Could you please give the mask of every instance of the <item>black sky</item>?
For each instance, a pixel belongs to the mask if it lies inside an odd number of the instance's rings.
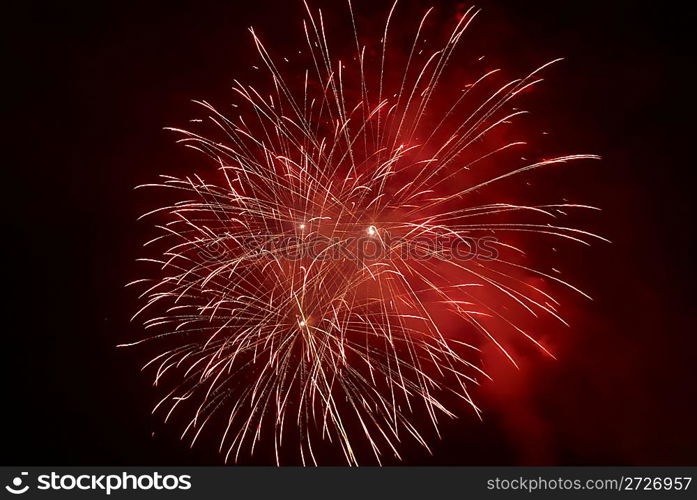
[[[195,158],[184,154],[162,127],[185,124],[194,114],[193,97],[224,103],[232,79],[251,62],[252,47],[245,27],[256,26],[272,46],[298,41],[301,2],[202,1],[173,4],[169,2],[18,2],[3,17],[7,51],[2,79],[11,87],[4,95],[6,135],[4,244],[9,281],[5,281],[4,348],[3,460],[4,464],[167,465],[220,463],[212,446],[192,449],[177,440],[177,429],[163,426],[148,414],[156,397],[138,368],[141,358],[113,346],[138,334],[127,319],[137,308],[136,298],[122,285],[139,276],[134,261],[149,229],[134,219],[149,207],[147,197],[134,194],[132,186],[153,180],[158,173],[198,169]],[[413,464],[696,464],[697,454],[695,374],[697,341],[694,307],[694,83],[696,75],[692,39],[696,18],[684,3],[655,4],[625,1],[543,2],[482,1],[483,19],[473,36],[489,55],[525,70],[560,55],[568,58],[545,85],[546,103],[538,110],[566,148],[601,153],[603,163],[570,178],[589,202],[605,208],[596,225],[614,244],[578,255],[578,281],[597,298],[576,321],[565,359],[536,367],[527,382],[534,386],[521,403],[535,407],[534,416],[543,423],[544,443],[536,444],[510,425],[509,406],[497,404],[483,423],[470,419],[447,426],[431,457],[416,451],[407,458]],[[386,2],[377,2],[363,9],[367,16],[390,8]],[[456,11],[457,2],[432,2],[445,11]],[[545,446],[544,453],[530,452],[534,446]],[[322,2],[330,13],[333,2]]]

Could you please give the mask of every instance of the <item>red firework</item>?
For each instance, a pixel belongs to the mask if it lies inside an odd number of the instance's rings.
[[[225,113],[202,101],[208,132],[171,129],[181,135],[179,142],[208,156],[216,168],[184,178],[165,176],[154,186],[180,194],[179,201],[145,214],[157,219],[158,236],[148,243],[153,272],[142,280],[144,306],[138,311],[148,335],[136,343],[155,342],[160,353],[146,364],[155,369],[155,384],[169,387],[156,408],[169,418],[177,408],[191,417],[182,435],[195,442],[205,428],[220,428],[220,451],[229,462],[268,436],[273,440],[277,463],[283,446],[296,450],[301,463],[317,463],[317,442],[334,443],[349,464],[358,464],[364,453],[379,463],[386,453],[399,458],[400,444],[408,437],[429,448],[424,428],[438,429],[440,418],[458,416],[462,401],[479,413],[468,389],[486,375],[477,362],[480,342],[492,342],[515,364],[505,342],[514,333],[549,351],[514,320],[520,311],[535,317],[546,314],[565,324],[550,288],[580,291],[567,282],[524,264],[518,235],[530,234],[585,243],[601,237],[557,222],[569,209],[594,208],[578,204],[553,202],[530,204],[502,194],[501,188],[536,170],[597,157],[580,153],[525,162],[518,151],[526,142],[506,139],[505,128],[524,111],[513,107],[516,97],[536,85],[546,64],[522,78],[498,84],[499,70],[487,71],[454,90],[449,70],[457,61],[455,50],[478,11],[469,8],[442,43],[433,47],[424,41],[432,9],[416,21],[406,57],[392,57],[389,49],[394,3],[377,43],[363,41],[349,2],[353,49],[344,60],[331,54],[323,14],[308,8],[303,26],[307,44],[295,57],[307,63],[305,71],[286,73],[279,68],[291,61],[274,57],[251,29],[260,60],[261,85],[234,84],[235,113]],[[545,289],[529,277],[543,278]]]

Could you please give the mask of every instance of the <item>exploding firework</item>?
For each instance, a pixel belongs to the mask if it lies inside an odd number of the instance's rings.
[[[565,325],[551,287],[584,293],[559,278],[520,261],[522,236],[530,235],[588,243],[598,235],[554,222],[570,209],[593,208],[575,203],[516,203],[500,189],[538,170],[596,156],[580,153],[525,162],[516,150],[526,144],[500,132],[525,112],[512,107],[515,98],[535,86],[548,63],[524,77],[498,84],[499,70],[486,71],[454,90],[449,71],[456,61],[455,50],[478,11],[472,8],[461,14],[441,43],[426,43],[425,34],[434,10],[416,19],[407,49],[393,57],[390,46],[395,2],[377,41],[364,41],[350,2],[347,11],[353,37],[343,60],[330,52],[324,16],[306,5],[305,45],[295,56],[308,64],[302,71],[286,71],[289,59],[275,56],[250,29],[261,62],[256,69],[261,85],[234,84],[235,112],[223,112],[204,101],[203,133],[172,128],[183,144],[208,156],[215,168],[183,178],[163,176],[160,183],[147,185],[177,194],[177,200],[145,215],[157,220],[158,235],[149,242],[151,275],[138,281],[144,305],[134,317],[144,318],[145,338],[127,345],[152,343],[158,352],[147,364],[155,373],[155,385],[167,387],[155,409],[168,419],[174,414],[189,415],[182,436],[194,443],[205,429],[216,430],[224,461],[234,461],[264,440],[273,443],[277,462],[282,462],[280,449],[290,448],[303,464],[318,464],[317,442],[331,443],[349,464],[400,456],[401,442],[413,439],[428,449],[428,435],[437,434],[440,420],[457,416],[465,406],[480,414],[469,389],[485,376],[477,353],[482,343],[492,343],[514,364],[505,340],[513,333],[549,351],[516,321],[520,310],[533,317],[548,315]]]

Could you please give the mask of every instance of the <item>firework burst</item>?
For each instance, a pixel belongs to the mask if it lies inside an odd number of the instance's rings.
[[[552,292],[525,277],[536,276],[552,287],[583,293],[559,278],[526,265],[513,257],[522,253],[515,235],[528,234],[587,243],[597,235],[554,222],[568,209],[593,207],[569,203],[525,204],[497,198],[497,186],[516,181],[532,171],[596,156],[575,154],[520,163],[512,160],[523,140],[503,140],[500,131],[525,112],[511,106],[516,97],[535,86],[546,64],[524,77],[490,87],[500,73],[488,70],[454,93],[447,76],[456,48],[478,11],[464,11],[442,43],[431,48],[424,40],[432,9],[415,21],[410,44],[402,58],[392,57],[389,44],[396,3],[389,12],[378,43],[363,42],[350,2],[351,50],[345,61],[331,54],[323,14],[306,6],[305,47],[297,54],[306,58],[307,69],[288,73],[280,68],[289,61],[273,56],[252,29],[251,34],[261,61],[258,68],[266,83],[253,86],[235,81],[235,113],[222,112],[203,101],[209,132],[174,129],[181,143],[208,156],[216,169],[183,178],[164,176],[154,187],[176,193],[179,200],[145,215],[157,220],[158,235],[145,246],[151,250],[149,277],[133,282],[142,287],[143,306],[134,317],[143,319],[146,337],[129,345],[151,342],[160,352],[145,365],[155,373],[155,385],[168,388],[155,409],[169,419],[177,409],[190,417],[181,436],[195,442],[205,428],[216,428],[225,461],[234,461],[265,439],[271,440],[279,463],[283,446],[295,450],[302,464],[317,464],[317,442],[332,442],[350,465],[391,455],[400,458],[400,443],[409,438],[428,448],[425,429],[437,433],[440,419],[457,416],[465,405],[480,413],[468,390],[486,375],[477,362],[480,342],[492,342],[515,364],[504,339],[512,331],[547,351],[542,343],[516,323],[514,309],[533,316],[549,315],[565,325]]]

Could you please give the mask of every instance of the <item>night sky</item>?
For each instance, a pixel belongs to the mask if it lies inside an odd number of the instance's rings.
[[[144,357],[114,345],[139,337],[140,329],[128,319],[140,307],[135,293],[122,285],[139,277],[140,245],[151,236],[149,225],[135,220],[155,202],[132,188],[162,173],[191,172],[206,168],[198,157],[185,153],[163,126],[183,126],[197,114],[191,98],[226,103],[233,77],[244,76],[254,58],[247,26],[256,26],[269,46],[301,45],[301,1],[244,2],[207,0],[187,3],[108,1],[82,5],[62,2],[16,2],[4,16],[6,45],[4,104],[10,155],[4,166],[6,207],[3,221],[8,281],[4,281],[3,355],[5,374],[2,457],[4,465],[216,465],[222,463],[214,442],[203,442],[192,450],[177,438],[181,428],[164,425],[149,413],[159,394],[150,387],[151,375],[138,372]],[[519,371],[498,362],[489,367],[496,380],[476,392],[485,413],[481,422],[471,413],[445,424],[431,456],[419,449],[406,450],[406,465],[658,465],[697,464],[696,395],[697,332],[694,309],[694,156],[694,49],[689,42],[697,20],[682,2],[662,5],[637,2],[491,1],[477,2],[485,10],[468,36],[487,56],[516,72],[528,71],[559,55],[567,59],[550,73],[531,107],[563,151],[600,153],[603,162],[569,170],[557,181],[581,200],[604,209],[589,224],[614,243],[569,249],[565,259],[572,281],[591,294],[595,301],[571,300],[567,312],[573,326],[551,340],[557,361],[535,354],[523,354]],[[355,8],[368,18],[386,13],[391,3],[354,1]],[[426,8],[433,3],[446,18],[462,9],[460,2],[418,2]],[[312,2],[334,17],[346,16],[332,11],[336,2]],[[270,464],[269,457],[255,456],[243,464]]]

